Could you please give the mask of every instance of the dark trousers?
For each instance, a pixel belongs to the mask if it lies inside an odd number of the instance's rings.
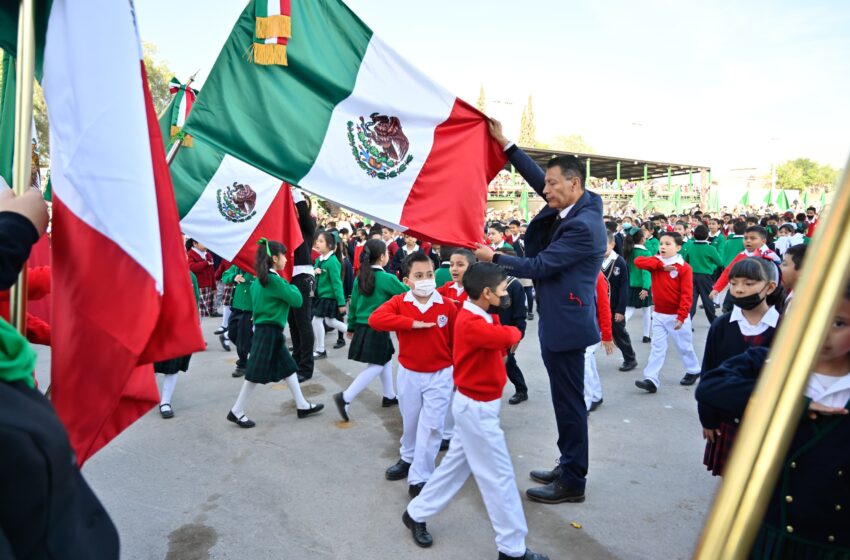
[[[697,310],[698,301],[701,300],[709,323],[713,323],[716,317],[716,313],[713,300],[709,296],[713,288],[714,280],[713,275],[705,274],[693,274],[693,301],[690,314],[692,320]]]
[[[532,314],[534,307],[534,290],[533,286],[527,286],[529,287],[524,287],[524,291],[526,296],[527,304],[527,310],[528,314]]]
[[[612,310],[612,329],[613,341],[622,354],[624,362],[628,362],[631,363],[636,362],[636,355],[631,342],[630,336],[626,328],[626,322],[613,320],[614,310]]]
[[[293,346],[293,357],[298,366],[298,374],[308,379],[312,377],[314,368],[313,350],[315,339],[312,328],[312,298],[315,292],[315,278],[308,274],[300,274],[293,277],[291,284],[297,287],[303,298],[303,305],[299,308],[291,308],[288,320]]]
[[[543,361],[548,373],[558,432],[557,444],[560,452],[560,464],[562,468],[562,480],[569,488],[584,490],[588,468],[588,435],[587,412],[584,396],[584,349],[555,352],[541,347]]]
[[[232,308],[228,326],[228,337],[235,345],[238,358],[236,364],[236,369],[245,369],[247,365],[247,361],[252,341],[253,335],[252,312],[240,309]]]
[[[527,393],[528,389],[524,379],[523,374],[518,365],[514,353],[509,352],[506,363],[507,377],[515,387],[515,391],[518,393]]]

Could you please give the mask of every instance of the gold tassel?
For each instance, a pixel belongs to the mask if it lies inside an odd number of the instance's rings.
[[[173,138],[180,132],[181,128],[175,125],[172,125],[170,129],[170,137]]]
[[[185,135],[183,139],[182,146],[186,148],[190,148],[193,147],[193,140],[192,136],[187,134],[188,135]]]
[[[275,65],[288,66],[286,45],[276,43],[272,44],[253,43],[253,62],[260,65]]]
[[[263,39],[277,37],[291,37],[291,20],[290,16],[284,15],[275,15],[273,16],[256,18],[256,37]]]

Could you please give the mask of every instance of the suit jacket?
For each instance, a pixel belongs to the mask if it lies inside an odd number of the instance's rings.
[[[607,269],[603,269],[603,273],[608,281],[610,288],[610,299],[611,309],[613,313],[625,314],[625,309],[628,303],[629,289],[630,286],[628,266],[622,256],[618,255],[616,259],[612,261]]]
[[[607,234],[602,217],[602,199],[595,193],[586,190],[564,219],[559,219],[559,211],[547,206],[536,215],[527,228],[525,239],[525,258],[500,255],[496,261],[512,276],[533,279],[538,296],[540,321],[538,330],[541,346],[550,351],[565,351],[582,349],[600,342],[600,329],[596,316],[596,283],[607,246]],[[510,161],[537,193],[543,196],[545,172],[515,145],[507,151]],[[554,225],[555,229],[548,244],[546,240]]]

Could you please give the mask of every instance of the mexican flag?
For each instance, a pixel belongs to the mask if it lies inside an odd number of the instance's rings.
[[[189,86],[180,83],[175,76],[171,78],[169,85],[169,91],[172,96],[171,100],[161,116],[159,118],[162,136],[165,141],[166,150],[174,139],[181,131],[196,99],[198,92]],[[183,147],[189,147],[193,144],[191,136],[185,136],[183,140]]]
[[[382,40],[339,0],[291,0],[287,28],[272,33],[286,33],[286,57],[276,64],[250,55],[252,45],[264,35],[260,19],[271,12],[260,9],[270,2],[254,0],[246,7],[226,42],[185,125],[185,131],[214,148],[267,173],[377,221],[426,239],[452,245],[470,245],[480,240],[486,208],[487,184],[506,163],[502,149],[488,134],[486,116],[429,79]]]
[[[53,284],[63,295],[53,299],[52,401],[65,426],[80,465],[160,400],[151,364],[204,349],[179,223],[161,137],[145,75],[141,50],[131,3],[108,0],[57,0],[37,3],[37,74],[43,63],[43,86],[50,116],[51,157],[53,192]],[[0,9],[0,46],[15,48],[18,2],[7,2]]]

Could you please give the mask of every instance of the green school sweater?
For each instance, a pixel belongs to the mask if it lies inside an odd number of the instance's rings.
[[[710,242],[713,247],[717,250],[718,254],[722,256],[724,253],[724,249],[726,242],[726,237],[722,233],[718,233],[718,235],[712,238],[710,238]]]
[[[277,274],[270,272],[268,284],[264,287],[258,280],[252,283],[250,290],[252,303],[254,324],[273,324],[283,328],[286,324],[290,307],[300,308],[304,302],[299,290]]]
[[[708,241],[694,241],[688,253],[683,256],[684,260],[691,265],[694,274],[712,275],[718,267],[723,269],[724,265],[718,251]]]
[[[657,254],[659,250],[660,244],[659,240],[653,237],[645,241],[644,245],[649,253],[648,257],[649,256],[653,256]],[[644,254],[639,256],[645,256]]]
[[[692,238],[688,238],[690,239],[685,240],[683,244],[682,248],[679,252],[686,261],[686,256],[691,249],[693,245],[694,241]]]
[[[639,288],[649,291],[651,287],[651,273],[647,270],[637,268],[634,263],[635,258],[640,257],[647,257],[655,255],[646,248],[643,248],[639,246],[635,246],[633,253],[628,263],[629,269],[629,277],[630,287]]]
[[[244,311],[252,311],[252,306],[250,288],[256,277],[234,265],[233,265],[222,274],[222,282],[234,285],[233,299],[231,305],[232,308]],[[245,283],[235,283],[235,277],[240,274],[245,278]]]
[[[318,298],[335,299],[339,307],[345,306],[345,299],[342,280],[342,268],[337,256],[332,254],[326,260],[317,259],[314,266],[322,271],[321,273],[316,275],[316,295]]]
[[[354,332],[356,324],[368,324],[368,320],[373,311],[394,296],[404,293],[409,289],[393,275],[386,272],[381,269],[373,269],[375,274],[375,288],[372,294],[365,295],[360,292],[357,279],[354,281],[348,315],[348,331]]]
[[[732,234],[726,241],[723,252],[721,256],[724,262],[724,266],[728,266],[735,257],[744,250],[743,235],[739,236]]]
[[[452,280],[450,271],[448,267],[442,266],[435,271],[435,281],[438,288],[441,287]]]

